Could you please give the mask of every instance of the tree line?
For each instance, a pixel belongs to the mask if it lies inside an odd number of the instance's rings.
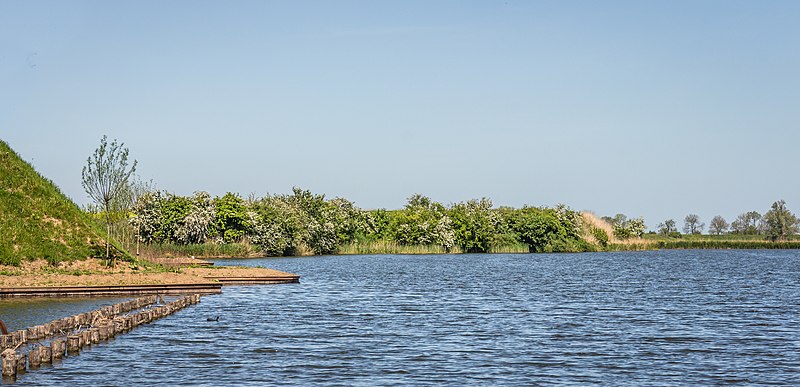
[[[756,211],[749,211],[738,215],[736,219],[729,223],[725,218],[720,215],[714,216],[708,224],[708,233],[712,235],[723,235],[728,234],[761,236],[773,241],[781,241],[786,240],[800,231],[800,220],[786,206],[785,201],[780,200],[773,203],[770,209],[763,215]],[[682,230],[684,234],[695,235],[703,234],[706,225],[697,214],[690,214],[685,217]],[[655,233],[663,236],[678,237],[682,235],[678,229],[675,219],[667,219],[657,225]],[[631,236],[625,231],[625,226],[630,224],[631,220],[627,220],[624,215],[620,214],[614,217],[602,217],[614,226],[615,234],[619,237]],[[636,223],[636,230],[644,230],[644,224]],[[618,228],[623,230],[620,234],[616,234]],[[642,219],[638,217],[637,222]]]
[[[404,245],[437,245],[448,251],[457,247],[460,251],[482,253],[509,244],[526,244],[531,252],[576,251],[593,250],[592,246],[581,238],[581,214],[562,205],[555,207],[494,208],[488,198],[475,199],[446,206],[420,194],[409,197],[406,205],[400,210],[362,210],[349,200],[342,198],[330,198],[295,187],[292,193],[243,198],[233,192],[213,198],[207,192],[197,192],[190,196],[182,196],[160,191],[150,191],[139,197],[132,207],[130,221],[142,242],[187,244],[248,242],[257,246],[268,256],[287,256],[307,254],[336,254],[344,244],[384,240]]]
[[[144,183],[135,176],[136,161],[128,163],[128,149],[115,140],[109,144],[104,136],[99,147],[88,160],[82,174],[83,187],[96,204],[89,211],[105,219],[107,239],[115,229],[134,235],[138,251],[138,243],[170,243],[182,245],[211,243],[222,244],[246,242],[258,246],[266,255],[281,256],[309,254],[336,254],[345,244],[387,241],[403,245],[441,246],[446,252],[456,248],[464,252],[485,253],[502,246],[525,244],[530,252],[562,252],[593,251],[608,244],[609,236],[603,229],[583,224],[581,214],[561,204],[553,208],[526,206],[520,208],[504,207],[494,208],[489,198],[475,199],[446,206],[420,194],[412,195],[401,210],[362,210],[345,198],[328,198],[296,187],[289,195],[280,194],[245,198],[231,192],[215,198],[203,191],[185,197],[153,189],[152,184]],[[729,225],[720,215],[711,220],[709,232],[719,235],[727,233],[765,236],[776,242],[798,232],[798,220],[780,200],[763,216],[754,211],[743,213]],[[647,228],[642,217],[629,219],[623,214],[604,218],[613,228],[614,236],[621,239],[643,236]],[[684,219],[683,231],[688,234],[701,234],[705,226],[697,215],[691,214]],[[658,225],[658,234],[680,237],[674,219],[668,219]]]

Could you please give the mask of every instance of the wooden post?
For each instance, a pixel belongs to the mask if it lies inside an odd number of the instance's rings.
[[[36,369],[40,367],[41,361],[41,355],[40,350],[41,346],[36,345],[29,350],[27,355],[28,359],[28,364],[30,369]]]
[[[52,362],[52,352],[51,347],[47,346],[41,346],[39,350],[40,352],[41,363],[46,364],[48,364]]]
[[[25,355],[21,354],[16,355],[17,359],[16,368],[17,374],[23,373],[26,371],[27,365],[27,359]]]
[[[16,375],[17,364],[17,360],[16,351],[10,348],[4,350],[0,356],[2,357],[2,376],[7,377],[11,376],[12,377]]]
[[[36,328],[37,327],[30,327],[26,329],[27,338],[30,340],[36,340],[39,338],[38,335]]]
[[[25,330],[19,330],[14,332],[13,331],[14,341],[14,346],[19,346],[17,345],[22,344],[26,343],[26,340],[27,334]]]
[[[3,350],[7,348],[13,347],[12,343],[13,341],[13,336],[9,334],[5,335],[0,336],[0,350]]]
[[[81,346],[81,336],[79,335],[72,335],[68,337],[67,342],[67,352],[70,354],[78,354],[80,350]]]
[[[89,346],[91,343],[91,334],[89,330],[85,330],[81,332],[80,331],[81,339],[81,343],[82,347]]]
[[[90,329],[91,335],[91,342],[92,344],[96,344],[100,342],[100,332],[99,328],[92,328]]]
[[[65,342],[63,338],[54,338],[51,342],[51,346],[52,359],[55,360],[60,359],[64,356],[65,352]]]

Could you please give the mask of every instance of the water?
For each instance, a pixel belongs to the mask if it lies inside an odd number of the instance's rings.
[[[222,295],[204,297],[201,303],[65,360],[55,366],[29,373],[17,380],[21,385],[128,385],[235,384],[348,385],[441,384],[460,385],[581,384],[642,385],[754,383],[800,384],[800,258],[800,251],[665,251],[655,252],[536,255],[370,256],[350,256],[249,260],[219,260],[217,264],[262,265],[303,275],[300,284],[226,287]],[[219,323],[205,320],[220,315]]]

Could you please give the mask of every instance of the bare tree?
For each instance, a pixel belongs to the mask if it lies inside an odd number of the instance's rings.
[[[106,224],[106,259],[110,258],[110,247],[109,242],[111,230],[111,213],[128,186],[128,180],[135,171],[137,160],[133,161],[132,165],[128,169],[128,156],[129,150],[115,140],[109,144],[104,134],[99,146],[95,151],[92,157],[87,158],[87,164],[82,171],[82,185],[88,195],[98,206],[104,212]],[[116,259],[114,259],[114,267],[116,267]]]
[[[676,223],[673,219],[668,219],[658,225],[658,230],[659,234],[664,235],[668,235],[672,233],[677,232],[677,228]]]
[[[702,233],[702,229],[704,228],[705,224],[701,222],[699,216],[695,214],[690,214],[685,217],[684,222],[684,227],[683,229],[686,234],[698,234]]]
[[[709,231],[711,234],[718,235],[724,234],[727,230],[729,226],[728,222],[721,216],[717,214],[711,221],[709,225]]]
[[[761,233],[761,225],[762,215],[755,211],[749,211],[741,214],[730,225],[732,232],[739,234],[744,234],[753,235]]]

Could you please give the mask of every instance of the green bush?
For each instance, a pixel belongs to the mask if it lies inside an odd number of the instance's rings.
[[[592,227],[591,231],[592,235],[598,243],[600,246],[605,248],[608,244],[609,240],[609,236],[607,234],[603,229],[596,227]]]

